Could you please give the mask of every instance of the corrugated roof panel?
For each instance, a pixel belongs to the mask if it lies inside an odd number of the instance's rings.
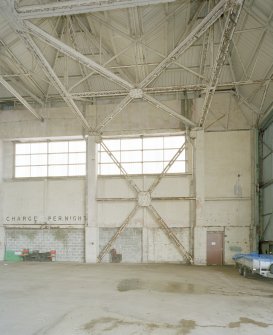
[[[129,26],[128,9],[121,9],[123,10],[119,10],[107,11],[107,12],[104,18],[106,18],[108,22],[112,24],[118,28],[128,33],[130,31]]]
[[[172,69],[168,69],[163,73],[152,83],[148,86],[157,87],[155,86],[163,87],[167,87],[181,85],[189,85],[196,84],[197,82],[196,76],[191,73],[187,72],[189,71],[182,70],[175,68],[170,68]]]
[[[193,46],[187,50],[178,58],[178,61],[185,66],[190,67],[195,66],[199,67],[200,65],[200,57],[202,49],[202,46]]]
[[[252,2],[251,8],[251,12],[255,15],[257,15],[262,19],[266,21],[272,11],[272,0],[256,0]],[[248,4],[247,2],[246,5]]]

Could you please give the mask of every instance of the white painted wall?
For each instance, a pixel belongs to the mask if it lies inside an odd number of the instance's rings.
[[[64,136],[79,136],[85,134],[85,130],[82,128],[81,123],[67,107],[54,108],[39,109],[37,110],[43,117],[45,122],[41,122],[26,110],[8,111],[1,111],[0,116],[0,137],[4,139],[53,137]],[[142,133],[158,132],[158,129],[163,132],[176,130],[180,130],[181,125],[179,120],[145,102],[135,102],[130,104],[115,118],[103,129],[104,135],[110,134],[133,133]],[[115,100],[86,106],[86,118],[93,129],[102,122],[114,109],[118,101]],[[181,100],[176,99],[162,102],[179,113],[181,106]]]
[[[66,224],[70,224],[74,225],[85,224],[85,218],[84,179],[72,180],[64,179],[66,180],[43,180],[32,181],[28,180],[16,181],[6,181],[3,185],[3,218],[4,224],[53,224],[57,225]],[[27,218],[23,221],[23,217]]]
[[[202,168],[204,181],[200,188],[204,187],[204,201],[202,204],[202,210],[195,235],[195,250],[196,262],[202,264],[206,264],[206,237],[207,231],[224,231],[224,260],[226,264],[232,264],[232,256],[236,253],[249,251],[250,247],[251,208],[251,135],[251,131],[233,131],[231,132],[212,132],[204,134],[204,164]],[[240,174],[240,184],[242,191],[241,197],[234,193],[234,187],[238,179],[238,174]],[[201,177],[196,181],[202,184]]]
[[[151,197],[173,197],[169,200],[152,200],[152,204],[180,239],[187,250],[194,248],[195,264],[206,264],[206,241],[207,231],[223,231],[225,235],[225,263],[231,263],[234,252],[249,250],[249,230],[251,219],[251,162],[250,158],[251,148],[250,131],[224,131],[204,132],[199,130],[191,134],[194,144],[194,175],[171,175],[163,178]],[[87,261],[96,261],[100,239],[100,229],[113,229],[118,228],[136,203],[133,199],[136,195],[121,177],[97,177],[89,170],[88,181],[84,178],[69,178],[26,180],[13,180],[13,145],[10,140],[18,138],[32,139],[41,137],[80,136],[85,134],[80,124],[68,110],[62,107],[40,111],[47,120],[43,123],[38,122],[26,111],[11,112],[3,111],[0,115],[0,137],[5,139],[3,156],[4,167],[3,172],[4,182],[1,188],[3,192],[3,203],[2,223],[6,223],[4,218],[14,216],[38,216],[40,224],[44,222],[57,225],[66,223],[58,217],[71,216],[84,216],[88,212],[88,225],[85,230]],[[174,118],[144,103],[133,103],[104,129],[104,134],[141,134],[173,132],[179,131],[181,124]],[[144,262],[183,261],[183,257],[160,230],[156,221],[146,208],[140,208],[130,222],[128,228],[142,230],[142,240],[135,242],[142,247],[141,253],[136,256]],[[113,108],[113,103],[86,106],[87,120],[94,126],[100,123]],[[141,190],[147,190],[156,176],[137,176],[133,179]],[[234,187],[239,173],[243,197],[234,196]],[[163,102],[180,112],[180,99]],[[216,130],[235,121],[230,119],[224,124],[215,124],[212,128]],[[89,150],[88,157],[89,167],[94,166],[93,154]],[[79,226],[87,222],[71,220],[69,224]],[[177,198],[193,197],[196,190],[197,201]],[[109,201],[108,198],[122,198],[126,200]],[[217,97],[214,103],[220,106]],[[134,256],[130,255],[128,259],[132,261]],[[241,124],[244,128],[246,119]],[[233,110],[230,115],[236,116]],[[241,114],[237,126],[240,125]],[[100,200],[93,202],[96,197]],[[16,221],[9,224],[20,223]],[[194,240],[194,246],[190,243]],[[121,244],[116,244],[122,248]]]

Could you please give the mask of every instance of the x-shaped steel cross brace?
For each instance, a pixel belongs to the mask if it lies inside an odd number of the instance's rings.
[[[127,226],[139,207],[146,207],[155,218],[160,227],[186,260],[189,264],[193,262],[192,257],[179,240],[160,215],[152,205],[152,198],[151,194],[171,167],[178,157],[185,149],[185,143],[181,146],[159,176],[156,178],[147,191],[141,191],[132,178],[130,177],[122,166],[122,165],[111,152],[102,140],[101,144],[102,148],[107,152],[110,157],[120,170],[123,176],[129,185],[133,190],[136,194],[136,202],[137,202],[135,206],[109,241],[100,252],[98,256],[98,260],[100,263],[103,258],[109,251],[114,242]]]

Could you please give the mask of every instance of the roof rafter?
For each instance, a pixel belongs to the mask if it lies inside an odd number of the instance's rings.
[[[59,51],[75,60],[89,68],[97,72],[101,75],[112,81],[117,84],[129,90],[134,87],[132,84],[118,76],[104,67],[98,64],[89,58],[83,55],[79,52],[64,43],[33,24],[30,22],[24,22],[29,31],[50,45],[59,50]]]
[[[16,10],[19,15],[20,19],[32,19],[44,17],[49,17],[80,14],[101,11],[112,10],[116,9],[129,8],[139,6],[151,5],[163,3],[172,2],[176,0],[100,0],[99,2],[96,0],[75,0],[73,1],[69,1],[57,2],[44,5],[37,5],[17,7]]]
[[[200,84],[172,86],[158,87],[148,87],[143,89],[143,92],[149,94],[164,94],[180,92],[197,92],[198,94],[206,89],[207,85],[200,83]],[[73,98],[103,97],[120,96],[124,96],[129,93],[125,90],[110,90],[108,91],[100,91],[96,92],[96,91],[84,92],[70,93]],[[261,79],[257,80],[235,81],[230,82],[226,82],[218,85],[216,90],[220,91],[218,92],[230,90],[235,90],[235,88],[239,86],[260,85],[266,83],[269,79]],[[272,83],[273,79],[270,79]]]

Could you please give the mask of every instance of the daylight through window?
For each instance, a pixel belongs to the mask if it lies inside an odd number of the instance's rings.
[[[120,139],[104,139],[103,142],[122,166],[128,174],[156,174],[161,173],[185,142],[185,136],[163,136],[161,137],[124,138]],[[117,175],[121,174],[119,167],[115,164],[111,158],[101,145],[99,145],[99,169],[98,173],[102,175]],[[170,173],[186,173],[185,151],[184,149],[167,172]]]
[[[24,143],[15,143],[15,178],[38,177],[79,176],[86,175],[86,142],[83,140],[75,140],[71,141],[40,142]]]

